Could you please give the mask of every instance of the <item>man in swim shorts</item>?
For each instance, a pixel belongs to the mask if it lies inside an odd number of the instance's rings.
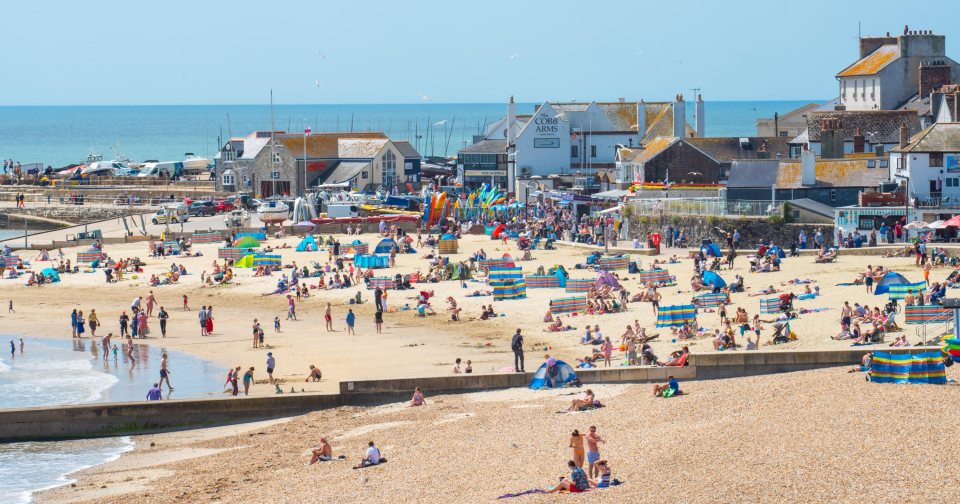
[[[589,432],[585,438],[587,445],[587,451],[586,456],[588,465],[589,477],[591,478],[595,478],[599,476],[599,469],[594,466],[600,458],[598,443],[606,443],[598,433],[596,426],[590,426]]]

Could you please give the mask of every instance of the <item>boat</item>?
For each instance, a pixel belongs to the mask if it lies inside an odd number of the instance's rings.
[[[257,208],[258,217],[264,225],[279,224],[288,219],[289,207],[285,202],[277,200],[265,200],[260,203]]]
[[[182,161],[184,172],[188,174],[200,174],[209,171],[210,160],[206,158],[198,156],[193,153],[185,153],[184,161]]]
[[[246,228],[250,226],[250,217],[247,211],[242,209],[240,209],[231,211],[226,215],[224,220],[225,224],[228,228]]]
[[[331,224],[377,223],[382,222],[388,223],[411,222],[418,222],[422,217],[414,215],[380,215],[378,216],[352,217],[322,217],[310,220],[311,222],[318,225]]]

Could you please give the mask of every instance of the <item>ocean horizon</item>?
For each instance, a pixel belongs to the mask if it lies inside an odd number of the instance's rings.
[[[0,105],[0,158],[17,160],[23,164],[38,163],[56,168],[85,161],[90,153],[103,155],[105,160],[126,157],[136,160],[180,161],[187,152],[212,159],[225,139],[244,136],[255,130],[269,130],[271,126],[270,106],[266,104],[225,105]],[[384,131],[391,139],[411,141],[423,156],[453,156],[487,125],[506,114],[506,103],[412,103],[408,104],[283,104],[274,106],[275,129],[300,133],[308,126],[313,132],[336,131]],[[705,101],[706,136],[755,136],[757,119],[785,113],[808,103],[826,100],[765,100],[761,101]],[[517,103],[517,113],[532,113],[537,103]],[[693,122],[693,106],[687,108],[688,121]]]

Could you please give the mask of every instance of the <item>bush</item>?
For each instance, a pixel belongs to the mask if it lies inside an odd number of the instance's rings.
[[[769,222],[774,225],[782,225],[786,222],[783,216],[776,214],[769,216]]]
[[[714,215],[710,215],[712,216],[707,217],[707,224],[712,227],[716,227],[720,222],[720,218]]]

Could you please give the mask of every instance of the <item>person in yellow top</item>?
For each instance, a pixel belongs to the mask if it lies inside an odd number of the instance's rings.
[[[95,309],[91,309],[88,318],[88,324],[90,328],[92,337],[96,337],[96,330],[98,326],[98,320],[97,315]]]

